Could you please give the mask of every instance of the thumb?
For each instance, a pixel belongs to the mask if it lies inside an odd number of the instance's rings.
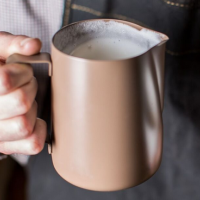
[[[0,31],[0,60],[4,60],[9,56],[14,53],[17,53],[25,55],[32,55],[38,53],[39,53],[40,50],[42,45],[41,41],[37,38],[31,38],[27,36],[23,35],[14,35],[10,33]]]

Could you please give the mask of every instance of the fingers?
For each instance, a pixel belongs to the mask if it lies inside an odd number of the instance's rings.
[[[17,153],[22,154],[26,154],[30,155],[39,153],[43,148],[46,137],[46,123],[42,120],[36,119],[37,113],[37,105],[34,101],[37,91],[37,82],[33,75],[33,71],[30,65],[26,64],[5,64],[5,60],[12,54],[16,53],[24,55],[31,55],[39,53],[42,45],[41,41],[37,38],[31,38],[27,36],[23,35],[14,35],[10,33],[0,31],[0,106],[0,152],[7,154]]]
[[[0,120],[2,120],[18,116],[18,115],[22,115],[28,112],[30,109],[34,101],[37,91],[37,82],[35,78],[33,77],[30,82],[23,86],[6,95],[0,96],[0,106],[1,104],[0,111]]]
[[[7,64],[0,67],[0,95],[2,95],[6,94],[23,85],[29,82],[30,82],[33,77],[33,70],[31,66],[32,65],[25,64],[21,64],[13,63],[11,64]]]
[[[46,125],[45,121],[42,120],[38,118],[36,121],[36,123],[32,134],[26,138],[21,140],[15,141],[0,142],[0,152],[1,152],[5,154],[13,154],[13,153],[29,155],[33,155],[37,154],[42,151],[45,142],[47,131]]]
[[[31,135],[33,131],[35,125],[37,114],[37,104],[34,100],[34,102],[30,110],[26,114],[9,119],[0,121],[0,141],[11,141],[23,139]]]
[[[14,35],[10,33],[6,32],[0,31],[0,60],[4,60],[10,55],[14,53],[17,53],[25,55],[32,55],[38,53],[40,50],[42,45],[41,41],[37,38],[31,38],[27,36],[23,35]]]

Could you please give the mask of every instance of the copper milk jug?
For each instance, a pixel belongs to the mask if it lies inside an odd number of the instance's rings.
[[[52,39],[51,50],[51,55],[47,53],[41,53],[31,56],[25,56],[17,54],[13,54],[7,59],[7,63],[17,62],[20,63],[49,63],[49,76],[51,76],[52,109],[53,137],[49,147],[54,167],[60,176],[67,181],[79,187],[91,190],[100,191],[114,191],[129,188],[138,185],[151,177],[157,170],[161,162],[162,152],[163,128],[162,120],[163,100],[165,43],[169,38],[165,35],[149,29],[152,33],[158,34],[161,38],[160,42],[152,46],[139,56],[118,60],[94,60],[75,57],[63,52],[63,48],[69,43],[69,34],[74,34],[74,38],[83,33],[79,33],[79,27],[84,24],[97,22],[103,20],[104,22],[113,21],[127,25],[141,31],[144,27],[126,21],[110,19],[96,19],[78,22],[68,25],[56,32]],[[69,28],[74,28],[72,33]]]

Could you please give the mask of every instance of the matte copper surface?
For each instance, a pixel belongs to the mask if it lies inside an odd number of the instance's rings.
[[[54,138],[52,145],[52,158],[55,169],[65,180],[77,186],[87,189],[101,191],[113,191],[132,187],[141,183],[151,177],[157,170],[161,162],[162,148],[162,120],[164,77],[164,65],[165,43],[169,38],[163,34],[163,40],[161,44],[154,47],[147,52],[135,58],[113,61],[96,61],[73,57],[63,53],[54,46],[54,37],[52,40],[52,57],[53,75],[51,76],[52,84],[52,110],[53,116]],[[9,58],[8,62],[31,62],[40,61],[50,62],[50,57],[44,60],[43,53],[35,56],[30,56],[28,61],[26,56],[16,55]],[[132,23],[119,20],[114,20],[141,29],[141,27]]]

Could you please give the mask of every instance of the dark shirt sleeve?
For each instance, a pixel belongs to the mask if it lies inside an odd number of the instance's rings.
[[[0,160],[5,159],[3,158],[7,158],[7,155],[5,155],[1,153],[0,154]]]

